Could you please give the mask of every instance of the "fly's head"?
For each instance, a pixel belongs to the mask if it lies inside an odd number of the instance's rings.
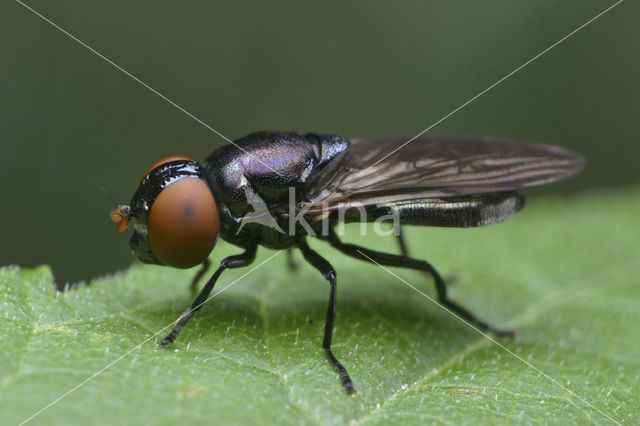
[[[138,259],[144,263],[164,265],[180,268],[189,268],[203,262],[213,249],[218,235],[220,221],[215,199],[208,185],[201,165],[192,158],[184,156],[171,156],[157,162],[150,167],[144,175],[129,205],[118,206],[111,211],[111,219],[117,223],[116,230],[122,233],[133,219],[134,231],[129,243]]]

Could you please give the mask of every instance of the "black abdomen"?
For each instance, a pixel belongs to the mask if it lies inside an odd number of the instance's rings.
[[[488,225],[504,221],[513,215],[524,206],[524,197],[513,190],[509,192],[489,193],[470,196],[423,199],[376,205],[367,209],[367,221],[372,222],[384,216],[398,215],[400,225],[414,225],[448,227],[468,227]]]

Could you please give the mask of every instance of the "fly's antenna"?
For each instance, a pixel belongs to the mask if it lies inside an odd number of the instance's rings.
[[[121,232],[127,229],[131,219],[130,208],[128,205],[122,205],[118,204],[105,188],[101,186],[93,185],[94,186],[101,191],[113,202],[115,206],[110,212],[110,217],[112,221],[117,223],[116,231]]]
[[[113,203],[116,207],[119,206],[119,205],[105,188],[101,186],[93,185],[95,187],[99,190],[103,192]]]

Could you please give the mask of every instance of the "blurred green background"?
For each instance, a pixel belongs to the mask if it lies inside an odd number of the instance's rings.
[[[465,1],[364,2],[360,3],[242,2],[57,1],[29,0],[30,6],[231,139],[257,130],[272,129],[331,132],[353,137],[415,135],[614,3],[605,0]],[[113,204],[97,187],[104,186],[118,202],[128,202],[145,168],[165,155],[183,153],[202,159],[225,141],[19,4],[12,0],[0,4],[0,106],[0,146],[3,207],[0,211],[0,263],[28,267],[44,263],[52,265],[58,286],[125,268],[132,260],[125,234],[117,234],[107,215]],[[583,153],[589,161],[586,171],[572,180],[533,193],[571,192],[634,184],[639,181],[640,44],[638,39],[639,3],[627,0],[433,129],[430,133],[488,135],[558,144]]]

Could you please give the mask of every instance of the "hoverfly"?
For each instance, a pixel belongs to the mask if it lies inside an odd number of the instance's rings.
[[[500,335],[512,335],[511,331],[494,328],[448,298],[444,279],[430,263],[403,255],[384,253],[342,242],[334,230],[339,221],[373,221],[392,216],[401,225],[464,227],[487,225],[504,221],[523,207],[524,199],[517,190],[549,183],[572,176],[584,166],[584,159],[576,153],[554,146],[486,138],[462,137],[421,137],[402,147],[407,139],[351,139],[331,134],[264,131],[248,135],[216,150],[201,164],[186,156],[168,157],[152,165],[144,175],[128,206],[117,206],[110,214],[122,232],[133,218],[136,225],[129,243],[140,262],[186,268],[202,264],[202,269],[192,284],[193,289],[209,265],[208,257],[219,237],[243,249],[242,253],[225,258],[190,306],[179,318],[170,333],[160,342],[161,347],[169,345],[206,299],[224,269],[247,266],[254,261],[258,245],[273,249],[298,248],[306,261],[321,272],[330,285],[329,301],[324,330],[323,349],[340,376],[347,394],[356,392],[347,370],[330,350],[336,306],[336,272],[327,260],[308,246],[307,237],[312,236],[326,241],[344,254],[386,266],[404,267],[428,272],[434,279],[439,302],[479,328]]]

